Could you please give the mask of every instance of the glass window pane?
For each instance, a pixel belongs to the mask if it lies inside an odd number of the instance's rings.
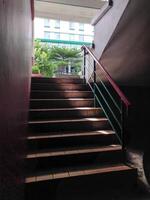
[[[79,29],[80,31],[84,31],[84,24],[80,23],[79,24]]]
[[[59,20],[55,20],[55,28],[59,29],[60,27],[60,21]]]
[[[71,30],[75,30],[75,23],[71,22],[69,24],[69,29]]]
[[[70,34],[69,36],[69,40],[72,41],[76,40],[75,39],[75,35]]]
[[[50,32],[49,31],[45,31],[44,34],[44,38],[46,39],[50,39]]]
[[[84,35],[79,35],[79,41],[84,41]]]
[[[44,27],[48,27],[49,29],[50,25],[50,20],[48,19],[44,19]]]
[[[60,39],[60,33],[55,33],[55,39],[58,40]]]

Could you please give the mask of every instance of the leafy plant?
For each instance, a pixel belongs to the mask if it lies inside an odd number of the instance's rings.
[[[32,73],[35,74],[39,74],[40,72],[40,70],[38,66],[32,66]]]
[[[51,47],[47,44],[44,44],[37,40],[35,40],[35,47],[34,45],[35,51],[35,63],[37,67],[38,65],[41,74],[42,74],[45,76],[51,77],[54,76],[56,72],[62,70],[62,71],[70,65],[73,69],[74,74],[78,74],[80,70],[81,66],[81,59],[80,50],[76,49],[72,49],[64,47],[60,47],[56,46]]]
[[[49,46],[45,44],[41,44],[40,41],[36,40],[35,43],[34,49],[35,59],[35,64],[39,67],[41,74],[45,76],[52,77],[54,72],[54,68],[55,68],[54,64],[52,64],[50,56],[50,50]]]

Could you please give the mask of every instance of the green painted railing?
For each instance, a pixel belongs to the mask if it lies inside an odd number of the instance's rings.
[[[61,40],[47,39],[36,38],[35,40],[39,40],[40,42],[47,43],[56,44],[60,44],[75,45],[82,46],[83,45],[90,46],[93,44],[89,42],[86,42],[82,41],[84,42],[79,41],[75,41]]]

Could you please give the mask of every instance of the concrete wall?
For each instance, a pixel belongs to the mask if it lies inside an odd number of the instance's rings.
[[[100,59],[102,63],[106,68],[113,78],[122,88],[130,100],[132,104],[132,122],[131,124],[132,128],[131,132],[132,136],[132,145],[136,146],[136,148],[148,148],[148,143],[147,143],[149,136],[147,132],[148,128],[148,124],[150,123],[149,116],[150,108],[149,104],[150,100],[150,55],[150,17],[149,13],[150,7],[150,0],[143,0],[139,1],[135,0],[130,0],[130,1],[120,21],[102,55],[101,59]]]
[[[24,167],[25,143],[25,139],[27,120],[27,116],[29,100],[29,90],[31,70],[32,43],[31,18],[31,11],[30,0],[1,0],[0,3],[0,200],[23,200],[23,185],[24,179],[23,175],[25,174]]]
[[[149,12],[150,8],[150,0],[130,0],[125,10],[112,34],[110,34],[111,31],[110,27],[113,26],[114,21],[113,17],[109,22],[106,19],[104,24],[97,27],[95,42],[96,41],[96,50],[101,62],[105,67],[114,80],[119,84],[130,101],[132,105],[129,111],[129,117],[128,130],[126,144],[131,152],[129,154],[129,158],[134,166],[138,168],[139,172],[139,178],[142,184],[147,185],[147,180],[150,185],[150,150],[149,143],[150,139],[149,128],[150,120],[149,116],[150,110],[150,56],[150,16]],[[106,38],[109,34],[112,36],[106,46],[102,44],[106,42]],[[116,12],[112,10],[109,11],[110,15],[118,12],[116,7]],[[102,55],[100,50],[105,46]],[[147,186],[149,190],[150,192],[150,186]],[[102,33],[102,29],[104,29],[104,33]],[[104,17],[107,18],[107,15]],[[107,27],[106,29],[104,25]]]
[[[130,2],[119,23],[112,37],[104,51],[104,52],[101,58],[101,62],[107,67],[107,69],[115,80],[119,83],[124,85],[141,86],[141,85],[150,86],[150,67],[149,69],[150,63],[150,17],[149,12],[150,6],[150,2],[147,0],[142,0],[138,1],[134,0],[130,0]]]
[[[138,148],[147,148],[145,144],[147,143],[149,135],[147,133],[148,124],[150,123],[148,114],[150,110],[149,102],[150,100],[150,66],[150,17],[149,12],[150,8],[150,4],[149,0],[130,0],[120,20],[102,54],[99,47],[102,45],[100,41],[105,39],[102,34],[102,37],[99,30],[99,40],[95,40],[97,53],[99,52],[100,61],[112,77],[122,88],[132,104],[132,132],[134,146]],[[100,31],[103,27],[103,25],[98,24]],[[115,10],[111,9],[109,16],[111,13],[115,13]],[[143,133],[143,137],[141,142],[141,130]],[[107,32],[111,32],[112,30],[107,29]],[[139,131],[139,138],[137,136]],[[97,72],[101,75],[101,72]],[[104,25],[107,26],[107,23]],[[107,17],[107,15],[103,17]],[[104,28],[104,32],[106,31]],[[113,18],[112,21],[113,24]],[[97,32],[98,35],[98,29]]]
[[[99,60],[103,52],[111,37],[122,15],[129,1],[130,0],[113,0],[113,6],[101,19],[94,27],[95,37],[94,35],[95,50],[95,54]]]

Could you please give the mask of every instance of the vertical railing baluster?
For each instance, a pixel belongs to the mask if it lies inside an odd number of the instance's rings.
[[[84,47],[84,59],[83,68],[84,66],[83,71],[83,75],[84,83],[86,83],[86,49]]]
[[[94,107],[96,107],[96,64],[95,59],[93,64],[94,70],[93,69],[94,75],[93,73],[94,77]]]
[[[128,115],[128,111],[129,107],[131,104],[120,89],[105,69],[90,50],[88,47],[84,46],[83,45],[82,50],[84,50],[83,66],[82,71],[84,82],[87,83],[90,87],[93,93],[94,97],[94,107],[96,107],[100,105],[104,110],[105,114],[108,118],[111,125],[114,131],[115,131],[122,146],[122,147],[124,151],[128,141],[127,131],[128,133],[128,128],[127,124],[129,121]],[[103,81],[98,77],[97,76],[96,69],[97,71],[97,66],[101,68],[104,73],[106,77],[108,82],[114,90],[118,96],[120,100],[121,105],[117,105],[118,103],[118,99],[117,102],[113,96],[112,97],[111,91],[109,92],[107,87]],[[99,85],[97,82],[97,78],[102,84],[103,88],[99,90]],[[114,103],[114,111],[112,108]],[[109,1],[110,3],[113,1]]]
[[[124,104],[122,100],[121,101],[121,128],[122,126],[121,132],[122,146],[123,150],[125,146],[125,122],[126,118],[125,120],[126,116],[126,112]]]

